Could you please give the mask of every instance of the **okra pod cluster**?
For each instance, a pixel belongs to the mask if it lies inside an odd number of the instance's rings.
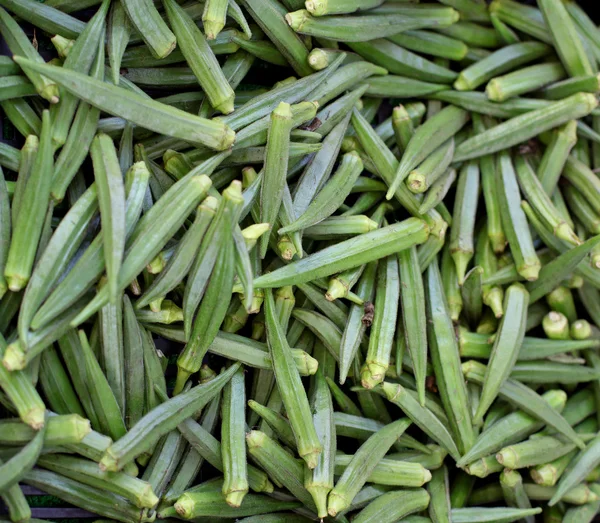
[[[591,522],[600,512],[600,23],[574,0],[201,0],[0,0],[0,35],[7,53],[0,57],[0,494],[0,517],[19,523],[43,519],[45,509],[27,499],[39,490],[103,519],[132,523],[172,520],[265,523],[321,521],[362,523]]]

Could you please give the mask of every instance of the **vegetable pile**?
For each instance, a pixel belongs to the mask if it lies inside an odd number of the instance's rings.
[[[590,522],[600,510],[600,205],[600,30],[572,0],[537,0],[537,7],[509,0],[444,0],[422,4],[399,0],[227,0],[0,0],[0,32],[12,55],[0,57],[0,104],[4,119],[22,138],[22,149],[0,143],[0,494],[12,522],[24,523],[33,516],[21,486],[30,486],[104,518],[129,523],[171,519],[218,522],[292,523],[315,520],[361,523]]]

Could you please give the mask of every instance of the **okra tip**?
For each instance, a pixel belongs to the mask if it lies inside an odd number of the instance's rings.
[[[504,315],[503,304],[503,293],[502,289],[498,287],[494,287],[486,294],[485,298],[485,302],[491,309],[493,313],[496,318],[500,318]]]
[[[557,468],[550,464],[546,464],[545,466],[537,468],[532,468],[530,472],[531,477],[536,484],[543,486],[554,486],[558,479],[558,473]]]
[[[338,278],[334,278],[329,281],[328,289],[325,294],[325,298],[329,301],[334,301],[339,298],[342,298],[346,296],[348,292],[348,286],[343,284]]]
[[[16,341],[9,344],[5,351],[2,363],[7,370],[11,371],[22,370],[26,365],[26,357],[22,345],[20,341]]]
[[[591,337],[593,333],[592,328],[590,324],[587,320],[579,319],[572,323],[570,330],[570,334],[572,339],[579,340],[583,340],[587,339]]]
[[[159,503],[159,499],[153,491],[152,489],[152,485],[148,484],[148,485],[144,487],[141,493],[138,500],[141,507],[150,508],[154,508]]]
[[[7,280],[8,288],[13,292],[18,292],[25,288],[28,282],[28,278],[20,275],[5,274],[6,280]]]
[[[317,16],[322,16],[327,14],[327,0],[306,0],[305,4],[306,10],[308,10],[312,15]]]
[[[240,507],[244,498],[248,492],[248,488],[244,490],[237,490],[229,493],[225,496],[225,500],[228,505],[234,508]]]
[[[46,411],[45,407],[34,407],[25,412],[21,417],[22,421],[28,425],[36,431],[42,429],[45,423]]]
[[[361,372],[361,382],[362,386],[366,389],[372,389],[381,383],[384,379],[387,368],[388,367],[381,364],[372,362],[365,364]]]
[[[384,393],[387,399],[391,402],[393,402],[397,396],[401,393],[403,389],[401,385],[388,382],[383,382],[381,386]]]
[[[120,470],[119,462],[118,461],[118,457],[113,454],[111,445],[104,453],[99,463],[99,466],[102,471],[111,472],[116,472]]]
[[[195,504],[193,500],[188,496],[184,494],[177,501],[174,506],[176,511],[178,515],[185,519],[188,519],[192,517]]]
[[[518,456],[513,447],[505,447],[499,452],[495,456],[497,461],[506,468],[513,469],[517,466],[518,462]]]
[[[335,491],[335,487],[329,494],[327,509],[329,515],[334,517],[340,512],[348,507],[351,502],[347,498]]]
[[[309,64],[314,70],[318,71],[324,69],[329,65],[329,61],[327,53],[321,49],[315,47],[309,54],[307,60]]]
[[[220,142],[217,150],[225,150],[230,149],[233,145],[235,141],[236,135],[235,131],[228,126],[223,123],[223,135]],[[231,98],[230,102],[223,102],[216,108],[224,114],[230,114],[233,110],[233,98]]]
[[[298,10],[293,12],[287,13],[285,16],[286,21],[293,30],[297,32],[301,31],[304,24],[309,21],[311,17],[309,11],[305,10]]]
[[[224,27],[224,23],[223,20],[205,19],[207,20],[203,20],[203,25],[205,34],[207,40],[214,40],[218,35]]]
[[[539,273],[541,269],[541,265],[538,261],[537,263],[526,264],[519,267],[518,272],[524,278],[529,281],[534,281],[538,279]]]
[[[560,239],[573,245],[580,245],[582,242],[575,233],[567,222],[561,221],[555,228],[553,232],[556,237]]]

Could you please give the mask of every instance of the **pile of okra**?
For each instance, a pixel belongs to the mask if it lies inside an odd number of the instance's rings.
[[[19,147],[0,143],[0,486],[4,517],[23,523],[34,517],[22,487],[33,488],[93,513],[95,518],[131,523],[162,521],[285,523],[316,521],[364,523],[592,522],[600,507],[600,30],[576,1],[446,0],[71,0],[0,0],[0,33],[11,55],[0,57],[0,103],[5,130],[12,123]]]

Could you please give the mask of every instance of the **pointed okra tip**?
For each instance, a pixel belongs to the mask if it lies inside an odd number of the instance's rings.
[[[285,16],[286,21],[291,28],[295,31],[301,31],[303,26],[306,22],[310,20],[311,16],[308,10],[299,10],[293,12],[287,13]]]

